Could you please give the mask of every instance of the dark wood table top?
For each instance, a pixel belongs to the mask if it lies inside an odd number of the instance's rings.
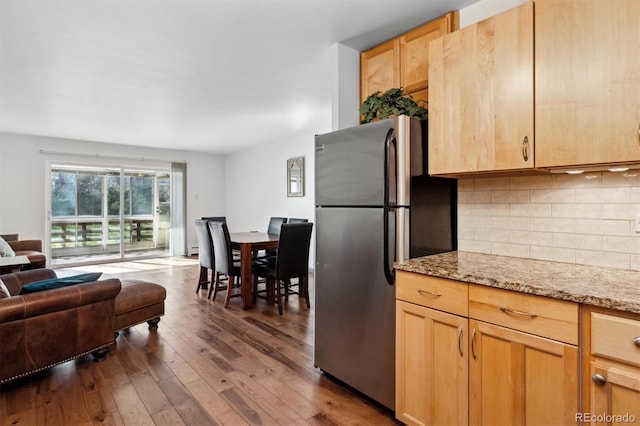
[[[270,234],[263,232],[230,232],[230,238],[233,243],[241,244],[250,243],[260,243],[278,241],[280,236],[276,234]]]

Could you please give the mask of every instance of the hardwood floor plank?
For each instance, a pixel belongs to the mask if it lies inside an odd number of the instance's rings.
[[[83,397],[84,404],[93,422],[102,423],[109,417],[110,409],[113,408],[103,396],[103,394],[100,390],[99,382],[95,375],[96,370],[91,368],[91,365],[86,365],[78,369],[83,389],[82,397]]]
[[[94,422],[94,424],[109,425],[120,426],[125,424],[117,408],[117,405],[113,397],[111,383],[103,374],[103,370],[99,368],[93,368],[94,377],[96,382],[96,388],[102,400],[103,407],[106,412],[104,417],[101,422]]]
[[[217,424],[200,405],[197,400],[193,397],[179,380],[175,376],[159,381],[158,384],[184,422],[190,425],[215,425]]]
[[[241,426],[249,424],[210,386],[203,380],[196,380],[185,385],[189,391],[211,417],[220,424],[225,425],[234,425]]]
[[[6,416],[1,419],[3,426],[31,426],[37,424],[37,418],[35,410],[26,410],[28,411],[23,411]]]
[[[59,405],[62,411],[62,418],[65,423],[74,425],[78,424],[91,423],[93,419],[85,403],[84,396],[84,391],[81,380],[77,363],[83,360],[77,360],[54,367],[58,386],[57,392]]]
[[[126,339],[124,336],[119,336],[118,340],[115,345],[112,346],[112,350],[118,358],[127,376],[131,376],[143,371],[147,368],[142,361],[136,356]]]
[[[251,401],[244,395],[235,388],[230,388],[220,393],[223,398],[251,425],[274,425],[278,423],[265,412],[260,409],[255,402]]]
[[[113,398],[117,405],[120,414],[125,425],[153,425],[154,423],[152,418],[146,408],[132,383],[126,383],[118,386],[112,390]]]
[[[153,414],[153,418],[156,425],[161,426],[168,425],[186,425],[186,424],[173,406],[162,411]]]
[[[173,406],[172,405],[154,378],[147,372],[143,372],[129,376],[135,389],[147,410],[153,417],[155,413],[165,410]]]
[[[271,393],[260,384],[254,377],[248,376],[241,372],[234,372],[229,374],[230,379],[235,386],[245,394],[262,409],[281,424],[301,425],[307,423],[304,417],[300,415],[298,410],[294,410],[284,403],[281,395]],[[304,409],[303,406],[298,408]]]
[[[243,320],[282,341],[289,344],[309,356],[313,356],[313,347],[305,342],[301,341],[289,334],[283,331],[283,323],[276,326],[270,324],[252,317],[247,316],[243,318]]]
[[[204,356],[200,350],[195,349],[183,338],[172,332],[165,332],[162,337],[167,341],[181,354],[187,363],[204,379],[213,386],[217,392],[229,388],[225,375],[216,365],[212,363]]]
[[[151,333],[143,323],[122,332],[104,362],[95,363],[90,355],[0,387],[0,426],[79,425],[87,424],[102,425],[186,424],[191,425],[337,425],[396,425],[393,414],[326,376],[313,365],[313,283],[311,279],[312,305],[311,311],[294,295],[284,305],[284,315],[279,315],[275,305],[260,299],[252,310],[241,310],[238,299],[233,299],[229,308],[223,308],[223,296],[214,302],[206,298],[206,291],[193,292],[200,271],[196,259],[167,258],[142,260],[109,265],[109,271],[124,270],[121,274],[104,274],[104,278],[147,280],[163,285],[167,292],[164,315],[157,331]],[[71,269],[59,272],[69,275],[80,272]],[[96,265],[93,270],[100,271],[101,265]],[[90,268],[82,268],[82,272],[89,272]]]
[[[323,413],[318,413],[318,414],[312,417],[308,420],[308,423],[312,425],[316,425],[329,426],[338,425],[340,424],[336,423],[331,419]]]
[[[259,372],[258,374],[254,375],[254,379],[260,383],[270,394],[277,395],[282,400],[284,404],[293,409],[298,411],[301,417],[308,419],[314,417],[322,412],[322,406],[314,400],[306,398],[292,387],[286,382],[277,377],[273,373],[274,369],[267,369]],[[282,369],[287,367],[276,367]]]
[[[125,340],[131,350],[131,356],[136,360],[139,365],[141,364],[151,373],[155,380],[159,380],[173,376],[173,372],[168,367],[163,360],[157,357],[153,348],[150,342],[158,339],[157,332],[141,332],[133,328],[126,333],[119,337],[115,344],[124,344]]]

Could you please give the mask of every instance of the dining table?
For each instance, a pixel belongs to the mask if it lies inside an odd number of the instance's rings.
[[[278,249],[279,234],[271,234],[263,232],[250,231],[248,232],[230,232],[231,248],[240,251],[241,273],[241,294],[242,308],[247,309],[251,308],[253,304],[252,287],[252,253],[257,250]]]

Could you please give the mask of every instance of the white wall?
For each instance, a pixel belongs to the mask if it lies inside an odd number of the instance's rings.
[[[51,161],[94,164],[114,164],[122,166],[141,166],[148,165],[168,167],[170,161],[187,161],[187,248],[198,244],[193,223],[198,216],[225,214],[224,179],[224,159],[220,156],[176,150],[166,150],[35,136],[4,133],[0,133],[0,233],[20,233],[21,238],[32,238],[45,240],[46,217],[45,192],[48,183],[46,173],[47,162]],[[96,154],[107,156],[130,157],[130,160],[97,159]],[[88,155],[55,155],[38,153],[42,150]],[[160,162],[134,160],[140,157],[164,160]]]
[[[336,44],[332,46],[330,54],[333,74],[331,77],[332,89],[332,129],[336,130],[358,125],[360,117],[359,111],[360,97],[360,52],[346,46],[340,44]]]
[[[226,189],[225,200],[228,225],[231,231],[266,231],[271,216],[308,218],[312,222],[314,218],[314,136],[310,135],[281,142],[259,146],[227,155],[225,160],[226,180]],[[287,197],[287,159],[301,156],[305,157],[305,197]]]

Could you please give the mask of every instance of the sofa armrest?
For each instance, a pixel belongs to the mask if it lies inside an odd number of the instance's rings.
[[[7,241],[10,247],[15,251],[29,251],[42,252],[42,240],[32,239],[34,240],[23,240]]]
[[[24,285],[32,282],[49,279],[58,277],[53,269],[35,269],[33,270],[24,271],[8,274],[0,275],[0,279],[4,282],[12,296],[16,296]]]
[[[0,300],[0,324],[12,321],[22,320],[60,311],[76,308],[112,298],[115,304],[115,298],[121,289],[121,281],[115,278],[105,280],[85,283],[49,290],[14,296]]]

